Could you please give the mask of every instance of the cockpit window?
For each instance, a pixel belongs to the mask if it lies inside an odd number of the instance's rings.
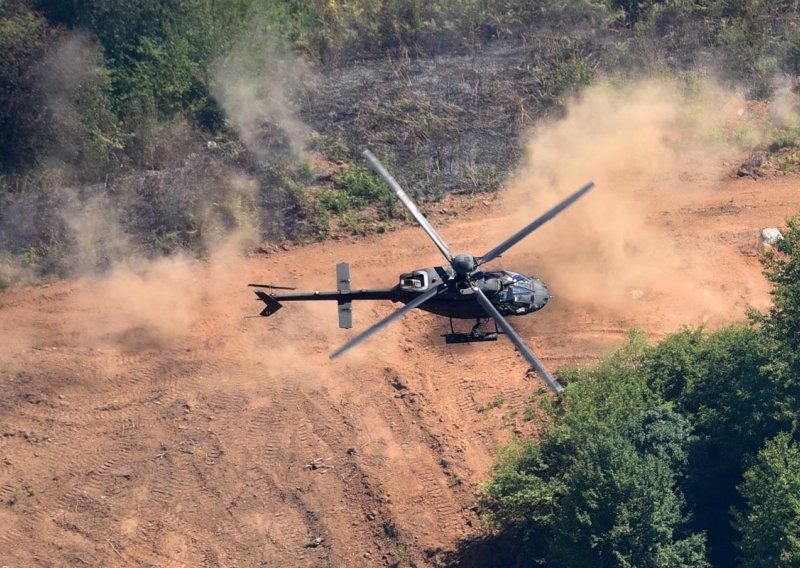
[[[507,298],[516,306],[529,306],[533,301],[532,291],[527,286],[523,286],[518,284],[513,285],[508,288],[508,294]]]

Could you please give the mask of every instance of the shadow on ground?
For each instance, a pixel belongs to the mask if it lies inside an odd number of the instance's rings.
[[[471,568],[516,568],[524,566],[530,566],[531,562],[521,550],[525,546],[519,534],[511,532],[503,532],[497,534],[481,536],[460,541],[455,550],[449,552],[444,556],[442,565],[448,567]]]

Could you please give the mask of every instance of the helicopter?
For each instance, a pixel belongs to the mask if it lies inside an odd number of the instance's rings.
[[[337,291],[276,293],[275,290],[295,290],[295,288],[270,284],[248,284],[259,289],[254,294],[267,306],[258,314],[265,317],[275,314],[286,301],[336,301],[338,305],[339,328],[352,329],[352,302],[359,300],[388,300],[405,304],[353,338],[331,354],[330,358],[334,360],[399,318],[415,308],[449,318],[451,333],[444,334],[446,343],[460,343],[496,341],[499,334],[505,334],[535,371],[554,392],[559,393],[563,388],[508,322],[506,317],[527,315],[544,308],[550,297],[547,285],[537,278],[506,270],[482,270],[483,265],[495,259],[578,200],[596,185],[591,181],[480,257],[465,253],[453,255],[449,247],[393,177],[368,149],[361,153],[376,174],[382,178],[428,235],[447,261],[447,265],[417,269],[400,275],[398,285],[384,289],[350,289],[350,265],[345,262],[336,265]],[[466,333],[455,333],[453,319],[476,319],[473,329]],[[494,331],[485,329],[493,319]]]

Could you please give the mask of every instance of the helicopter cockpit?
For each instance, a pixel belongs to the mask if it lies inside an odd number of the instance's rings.
[[[549,299],[549,293],[544,283],[540,280],[514,273],[508,273],[507,277],[508,281],[504,291],[504,302],[506,306],[512,313],[522,314],[542,309]]]

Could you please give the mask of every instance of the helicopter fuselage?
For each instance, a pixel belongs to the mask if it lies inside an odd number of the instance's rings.
[[[523,315],[537,311],[545,306],[549,299],[549,293],[545,283],[536,278],[509,271],[478,271],[471,276],[471,284],[480,288],[502,315],[507,316]],[[474,319],[490,317],[476,299],[474,289],[465,282],[463,286],[455,286],[447,288],[420,306],[419,309],[442,316],[460,319]],[[397,297],[391,300],[407,303],[430,288],[454,277],[452,269],[447,265],[431,268],[425,268],[402,274],[399,283],[396,287]]]
[[[539,279],[506,270],[473,272],[469,281],[460,282],[450,266],[441,266],[420,269],[401,274],[397,286],[385,289],[349,289],[349,269],[347,273],[348,286],[336,291],[321,291],[277,294],[271,290],[269,294],[257,291],[260,299],[268,305],[261,315],[270,315],[279,309],[281,301],[337,301],[340,305],[359,300],[387,300],[407,304],[444,282],[456,282],[451,286],[443,287],[441,291],[421,305],[419,309],[441,316],[458,319],[478,319],[491,317],[476,299],[474,286],[478,287],[503,316],[518,316],[534,312],[544,307],[549,299],[549,293],[545,284]]]

